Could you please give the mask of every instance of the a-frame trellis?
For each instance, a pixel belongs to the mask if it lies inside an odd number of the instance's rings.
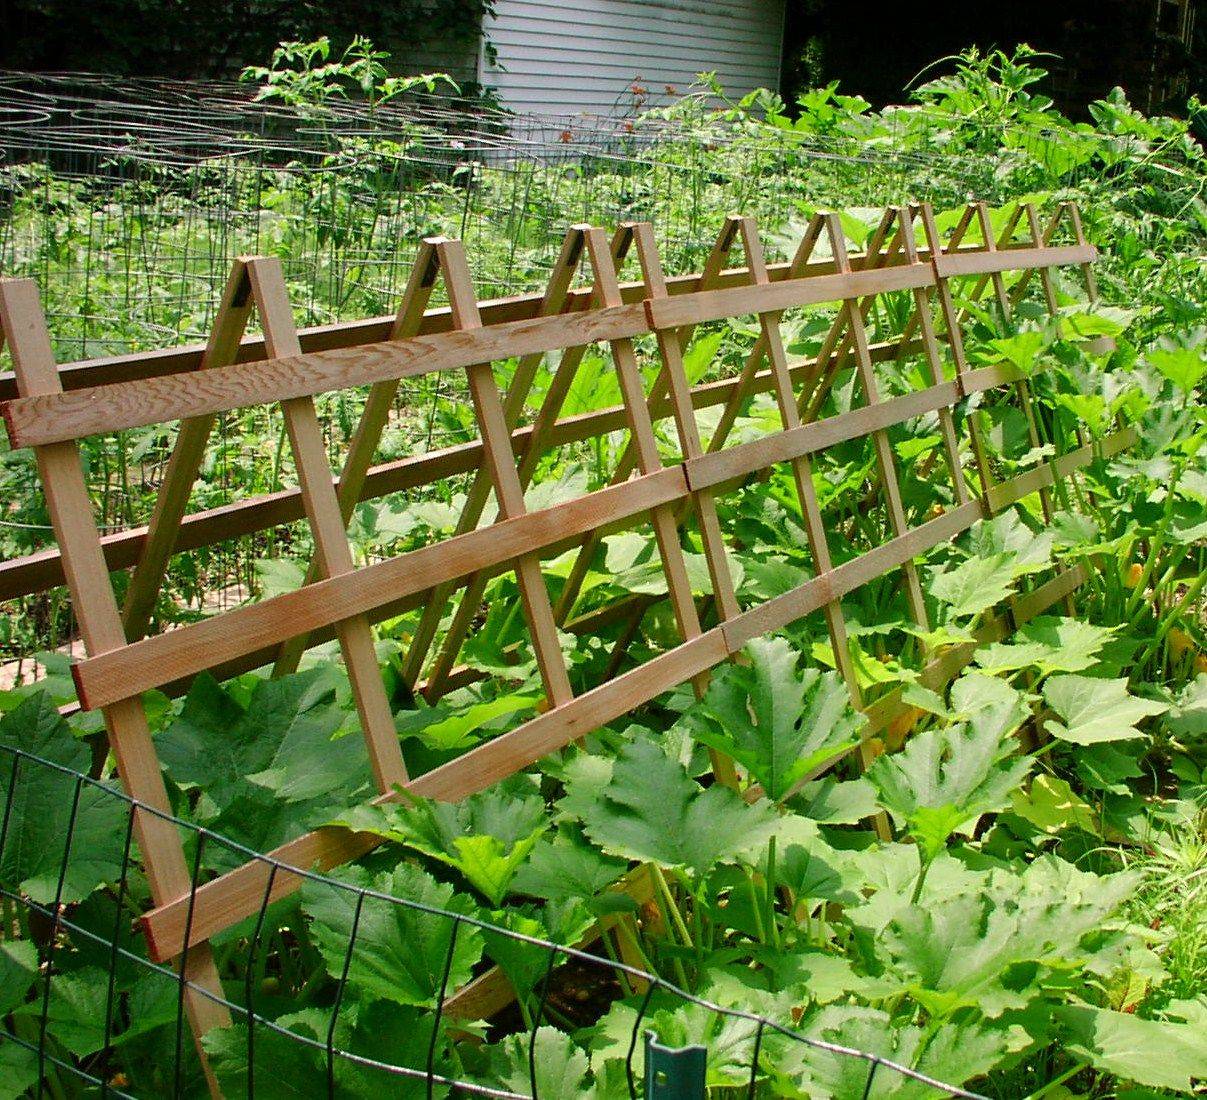
[[[290,671],[307,645],[334,636],[340,641],[379,795],[463,799],[683,683],[703,688],[711,667],[738,654],[746,642],[819,610],[825,618],[837,666],[869,719],[867,737],[884,729],[903,708],[896,691],[865,705],[851,660],[840,600],[870,580],[899,570],[910,617],[923,632],[928,625],[914,558],[1034,492],[1049,516],[1052,489],[1074,470],[1133,441],[1130,429],[1070,449],[1000,482],[976,418],[963,415],[963,402],[996,391],[1011,393],[1025,415],[1033,447],[1042,442],[1025,375],[1004,363],[972,369],[965,356],[960,301],[976,301],[992,288],[994,307],[1008,317],[1038,272],[1047,309],[1058,308],[1051,268],[1078,265],[1093,299],[1092,258],[1075,207],[1063,206],[1043,230],[1031,206],[1016,207],[996,240],[988,210],[972,203],[944,242],[928,206],[888,209],[860,255],[849,254],[838,216],[815,216],[790,263],[768,267],[753,219],[729,218],[700,275],[667,279],[649,226],[625,225],[610,239],[595,227],[572,227],[543,295],[479,304],[459,241],[426,240],[394,319],[298,335],[278,261],[259,258],[236,263],[206,349],[57,369],[35,285],[27,280],[0,280],[0,316],[19,394],[2,406],[11,444],[35,450],[59,551],[0,566],[0,596],[67,580],[88,655],[74,668],[82,706],[102,709],[123,784],[144,806],[168,808],[139,695],[152,687],[177,692],[202,670],[228,674],[267,664]],[[493,576],[514,572],[546,701],[538,716],[415,779],[408,777],[374,655],[371,620],[422,607],[405,665],[411,681],[436,699],[462,676],[456,661]],[[150,812],[136,821],[155,906],[143,921],[153,959],[180,959],[195,1033],[227,1022],[207,940],[298,887],[298,878],[258,860],[202,883],[173,830]],[[159,635],[143,637],[171,552],[301,516],[309,522],[316,554],[303,588]],[[741,606],[715,500],[780,462],[790,467],[814,575],[785,593]],[[199,517],[184,514],[210,431],[219,413],[261,403],[281,404],[299,481],[297,492]],[[175,420],[183,422],[152,519],[142,533],[101,537],[91,511],[76,441],[91,434]],[[629,669],[624,654],[651,599],[643,594],[575,620],[576,595],[605,535],[641,522],[652,526],[680,642]],[[355,569],[345,528],[359,500],[449,475],[473,472],[461,519],[450,538]],[[371,466],[399,381],[439,371],[465,373],[479,435],[478,442],[386,467]],[[889,538],[836,566],[813,481],[811,457],[833,445],[866,438],[873,444],[876,498],[883,500]],[[523,495],[548,449],[622,428],[630,439],[605,489],[529,512]],[[889,429],[925,414],[937,417],[953,504],[915,527],[909,524]],[[699,326],[755,316],[759,335],[738,373],[691,385],[683,357]],[[370,385],[367,405],[337,482],[329,465],[312,399],[321,392]],[[604,680],[574,692],[557,632],[623,622]],[[270,854],[286,866],[331,869],[378,844],[373,836],[328,827],[299,837]],[[619,406],[573,417],[561,414],[585,350],[606,344],[622,400]],[[1082,566],[1062,571],[980,624],[978,638],[992,641],[1067,596],[1087,576]],[[815,358],[792,361],[780,329],[784,310],[831,302],[839,308]],[[878,297],[905,291],[913,310],[900,338],[873,344],[866,324]],[[767,392],[773,396],[779,429],[727,446],[750,398]],[[876,364],[920,355],[925,386],[884,398]],[[972,644],[925,655],[922,683],[941,687],[970,659]],[[684,524],[695,524],[712,590],[702,602],[686,572],[682,543]],[[852,368],[860,403],[846,413],[818,418],[837,377]],[[562,353],[531,425],[519,422],[545,354]],[[550,599],[541,559],[568,550],[578,553],[558,599]],[[647,392],[634,340],[652,337],[659,373]],[[135,566],[124,609],[119,612],[107,570]],[[679,460],[667,464],[654,432],[672,420]],[[516,359],[508,394],[500,393],[491,363]],[[642,280],[622,285],[617,267],[633,250]],[[720,411],[706,442],[696,416],[704,407]],[[718,781],[734,782],[732,762],[713,757]],[[252,313],[259,316],[263,340],[242,335]],[[428,308],[440,279],[451,306]],[[442,637],[439,627],[457,591],[462,594]],[[1053,244],[1063,223],[1073,243]],[[495,522],[481,525],[493,497]],[[957,297],[952,279],[972,280]]]

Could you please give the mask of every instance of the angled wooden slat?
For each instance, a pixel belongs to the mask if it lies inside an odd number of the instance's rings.
[[[211,414],[182,422],[157,495],[139,560],[131,576],[122,611],[124,631],[132,642],[146,633],[197,475],[217,416]],[[251,311],[250,292],[244,265],[236,261],[228,278],[205,351],[197,368],[202,370],[233,363]]]
[[[520,455],[517,474],[522,491],[528,488],[567,398],[587,347],[581,345],[564,349]],[[428,701],[435,701],[447,688],[450,676],[474,621],[482,608],[489,576],[482,574],[469,579],[430,671],[425,691]],[[404,664],[404,674],[413,682],[420,676],[423,663],[452,590],[447,588],[433,593],[430,606],[425,610],[426,622],[422,617]],[[568,284],[584,253],[586,225],[573,226],[564,243],[558,266],[563,275],[555,271],[554,295],[564,299],[569,290],[560,286],[563,276]],[[522,394],[512,384],[505,409],[509,419],[518,416],[531,384],[531,378]],[[619,235],[613,241],[614,253],[621,255],[628,242]],[[596,293],[592,300],[595,306],[600,305]],[[540,359],[533,359],[533,372]],[[554,608],[555,622],[560,621]]]
[[[632,341],[627,338],[610,342],[611,356],[625,405],[631,438],[635,447],[638,468],[644,475],[659,471],[662,466],[641,373]],[[701,627],[688,576],[673,509],[663,506],[650,510],[649,519],[654,532],[673,610],[681,637],[687,643],[701,634]],[[603,230],[593,229],[587,233],[587,245],[596,287],[605,308],[620,302],[619,283]],[[697,694],[702,694],[707,682],[702,674],[693,680]],[[671,332],[669,343],[677,343],[677,333]]]
[[[560,622],[565,622],[571,613],[599,545],[598,533],[587,537],[577,554],[554,608],[555,618]],[[724,265],[732,247],[734,231],[728,220],[711,249],[697,281],[696,291],[707,290],[722,277]],[[612,483],[618,483],[630,476],[637,464],[637,452],[635,440],[630,436],[612,475]],[[664,367],[656,379],[651,397],[651,408],[660,411],[663,401],[669,398],[669,378]],[[697,326],[688,325],[678,328],[677,333],[680,350],[685,351]],[[626,230],[622,239],[627,242],[632,241],[632,234]]]
[[[399,380],[389,380],[372,385],[351,441],[337,485],[337,498],[343,523],[346,529],[356,507],[362,498],[365,480],[384,431],[400,385]],[[425,240],[421,244],[388,339],[397,340],[417,334],[434,287],[435,253],[433,242]],[[307,645],[307,636],[299,633],[284,644],[274,666],[274,676],[295,671]],[[312,561],[302,583],[311,585],[318,577],[316,563]]]
[[[853,339],[848,324],[848,311],[844,308],[837,312],[820,350],[819,361],[825,360],[825,368],[802,389],[798,401],[798,408],[805,422],[817,419],[839,373],[849,367],[854,353]],[[865,267],[880,267],[895,261],[903,246],[900,227],[890,240],[887,233],[897,218],[892,207],[885,209],[867,244]],[[859,302],[859,312],[861,319],[866,322],[876,300],[875,295],[868,295]],[[934,282],[932,269],[930,282]],[[915,293],[924,288],[916,287]]]
[[[704,454],[683,360],[684,330],[671,334],[659,330],[657,340],[662,367],[665,372],[681,451],[686,463]],[[738,615],[739,609],[713,496],[706,490],[693,493],[693,503],[697,514],[703,548],[720,617],[723,622]],[[638,223],[634,228],[638,256],[651,300],[664,298],[669,294],[652,226],[648,223]]]
[[[871,432],[881,486],[885,498],[891,527],[895,537],[902,539],[909,531],[902,501],[894,454],[885,428],[879,428]],[[856,369],[868,407],[880,404],[881,398],[869,349],[863,314],[858,299],[848,298],[842,303],[847,315],[847,326],[853,344]],[[917,570],[913,560],[909,557],[900,565],[905,579],[907,604],[915,624],[923,631],[929,631],[929,623]],[[831,253],[840,272],[848,270],[850,263],[841,224],[836,214],[829,214],[826,220]],[[909,226],[901,226],[903,232]]]
[[[66,442],[38,448],[34,455],[72,598],[73,611],[88,653],[101,653],[125,647],[125,634],[100,547],[98,530],[76,443]],[[185,859],[181,838],[171,822],[139,806],[170,815],[171,807],[141,700],[131,699],[105,709],[104,716],[109,741],[125,791],[137,802],[132,809],[135,835],[153,901],[158,906],[189,899],[194,884]],[[60,389],[50,338],[35,284],[30,280],[0,279],[0,328],[8,345],[20,393],[30,396],[57,393]],[[209,945],[199,942],[189,951],[183,967],[185,1007],[212,1095],[220,1095],[199,1039],[209,1030],[229,1024],[230,1016],[221,1000],[222,988]]]
[[[1029,386],[1025,378],[1020,378],[1013,384],[1019,406],[1027,423],[1028,437],[1031,448],[1038,449],[1042,443],[1034,410]],[[1009,324],[1013,318],[1013,306],[1000,272],[994,272],[991,277],[995,300],[1004,323]],[[993,234],[988,206],[983,201],[975,204],[986,252],[997,253],[998,247]],[[1039,492],[1044,520],[1050,524],[1053,516],[1052,497],[1046,488],[1041,488]],[[1011,222],[1011,230],[1020,219],[1024,209],[1020,206],[1016,208],[1015,215]]]
[[[485,456],[501,518],[521,516],[527,510],[509,440],[510,436],[490,361],[468,365],[467,376]],[[570,702],[573,697],[539,560],[536,555],[526,555],[515,560],[516,574],[534,651],[550,708],[556,709]],[[481,321],[461,242],[443,241],[436,246],[456,326],[462,331],[475,332]]]
[[[945,377],[942,358],[934,328],[932,287],[921,287],[914,290],[914,311],[910,319],[920,332],[924,356],[931,381],[936,386],[944,383]],[[955,398],[937,411],[946,461],[956,504],[961,505],[969,500],[960,453],[959,442],[950,406],[955,404]],[[918,257],[912,209],[907,205],[900,205],[896,210],[901,239],[907,260],[917,262]],[[967,393],[967,377],[963,385]]]
[[[556,314],[564,307],[583,247],[583,230],[581,226],[572,226],[565,236],[559,256],[553,267],[538,311],[541,316]],[[453,589],[447,584],[431,591],[413,636],[403,666],[404,675],[412,685],[417,681]],[[523,410],[544,355],[536,354],[520,358],[502,407],[509,431],[514,431]],[[481,520],[491,489],[491,483],[485,468],[479,468],[469,488],[454,534],[460,534],[475,528]],[[440,666],[429,680],[428,695],[434,698],[449,669]],[[483,582],[475,578],[468,586],[464,604]],[[526,479],[520,470],[521,487],[526,489]]]
[[[313,399],[307,396],[282,401],[281,407],[315,549],[314,561],[317,575],[327,577],[351,573],[355,568]],[[379,670],[371,626],[362,614],[338,622],[336,630],[366,744],[370,764],[378,790],[387,791],[408,778],[392,713]],[[257,258],[247,261],[247,272],[268,350],[274,357],[298,354],[297,334],[280,264],[276,258]]]
[[[946,338],[952,355],[957,383],[961,384],[968,371],[963,345],[959,318],[947,278],[939,274],[938,262],[944,254],[942,240],[938,232],[931,207],[927,202],[916,207],[922,222],[932,261],[935,266],[938,299],[944,322]],[[982,436],[974,413],[966,417],[969,440],[983,496],[987,495],[993,484],[993,478]],[[957,239],[971,220],[973,212],[967,207],[964,219],[953,233],[953,240]]]

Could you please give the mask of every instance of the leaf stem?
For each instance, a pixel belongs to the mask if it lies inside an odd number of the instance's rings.
[[[922,889],[933,859],[928,860],[924,857],[921,846],[919,846],[920,869],[910,901],[911,905],[917,904],[919,900]]]
[[[654,881],[664,900],[671,918],[683,944],[688,947],[694,949],[694,943],[672,894],[661,868],[656,864],[650,864]]]

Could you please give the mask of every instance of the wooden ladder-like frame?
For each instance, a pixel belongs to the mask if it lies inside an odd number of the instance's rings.
[[[424,241],[395,318],[298,334],[278,260],[252,257],[235,262],[206,348],[58,368],[34,282],[0,279],[0,328],[15,368],[2,410],[12,446],[34,448],[58,549],[0,565],[0,599],[68,583],[87,656],[73,668],[82,707],[102,710],[122,783],[142,806],[167,813],[168,800],[140,696],[152,688],[179,694],[200,671],[223,676],[270,664],[276,674],[292,671],[307,646],[338,637],[380,801],[411,795],[454,801],[480,791],[683,683],[704,691],[711,668],[738,655],[746,643],[819,610],[825,618],[837,667],[867,719],[865,739],[885,729],[905,708],[897,691],[865,705],[852,662],[840,600],[871,580],[899,570],[910,617],[921,633],[929,628],[915,558],[1035,492],[1047,519],[1060,478],[1135,441],[1130,427],[1087,441],[1000,482],[968,398],[1003,390],[1020,404],[1033,447],[1042,442],[1027,377],[1006,363],[970,368],[957,301],[975,302],[991,287],[997,311],[1008,319],[1037,272],[1047,309],[1060,318],[1052,268],[1078,266],[1094,301],[1093,257],[1075,207],[1062,206],[1043,231],[1033,207],[1017,206],[996,238],[988,208],[970,203],[945,243],[927,205],[887,209],[862,254],[850,255],[838,215],[816,216],[790,263],[769,267],[753,219],[728,218],[700,274],[668,280],[649,225],[624,224],[610,240],[596,227],[572,226],[542,295],[485,304],[477,302],[462,245],[440,237]],[[372,621],[422,607],[404,666],[410,681],[434,700],[470,676],[456,662],[493,577],[514,572],[545,697],[541,714],[421,776],[408,776],[375,656]],[[195,882],[173,825],[140,809],[134,819],[154,902],[142,923],[153,960],[179,960],[194,1035],[230,1022],[207,941],[301,884],[286,868],[330,870],[370,850],[380,838],[337,828],[319,828],[212,880]],[[172,553],[300,518],[308,521],[316,552],[302,588],[157,635],[145,637]],[[791,467],[814,575],[788,592],[742,609],[715,499],[780,462]],[[261,402],[281,405],[299,488],[191,517],[187,505],[216,417]],[[101,537],[89,499],[77,442],[86,436],[168,421],[182,423],[148,527]],[[652,527],[680,642],[628,669],[626,651],[652,598],[632,597],[576,618],[573,610],[596,551],[609,533],[643,521]],[[473,473],[456,531],[427,546],[356,569],[345,530],[357,502],[459,473]],[[465,372],[480,441],[378,468],[371,464],[401,381],[438,372]],[[869,437],[890,534],[885,542],[835,566],[813,481],[811,457],[833,445]],[[607,487],[531,512],[524,501],[541,456],[557,446],[621,429],[630,439]],[[918,526],[909,526],[889,430],[931,413],[938,419],[953,504]],[[692,385],[683,358],[698,327],[753,314],[759,333],[738,374]],[[313,401],[322,392],[368,385],[367,403],[338,480],[331,469]],[[558,633],[624,622],[603,681],[574,692]],[[623,404],[573,418],[561,414],[585,351],[595,343],[608,347]],[[1088,572],[1064,568],[980,625],[978,641],[993,641],[1068,596]],[[824,302],[839,307],[817,357],[792,361],[780,330],[782,312]],[[879,295],[905,291],[913,309],[901,339],[873,344],[866,324]],[[727,447],[731,432],[751,398],[769,391],[775,400],[780,430]],[[920,354],[927,385],[899,396],[882,397],[875,364]],[[926,656],[920,682],[939,689],[970,661],[975,642]],[[681,538],[695,523],[712,587],[703,604],[688,577]],[[852,368],[863,403],[845,413],[818,419],[836,379]],[[577,554],[557,601],[550,598],[540,561],[570,549]],[[531,425],[519,424],[546,353],[562,355]],[[652,336],[660,371],[647,393],[634,340]],[[671,419],[680,461],[666,464],[655,431]],[[133,566],[124,608],[118,609],[108,571]],[[518,361],[506,396],[499,391],[491,363],[512,357]],[[720,406],[719,420],[706,444],[697,423],[698,409]],[[643,278],[621,284],[618,267],[634,247]],[[736,783],[733,762],[713,754],[718,781]],[[441,278],[450,306],[428,308]],[[439,647],[432,648],[457,591],[461,593]],[[251,315],[258,313],[263,339],[244,336]],[[744,265],[724,266],[740,242]],[[574,286],[580,268],[591,274],[589,287]],[[1064,224],[1074,243],[1052,243]],[[951,280],[973,280],[957,297]],[[966,472],[961,424],[973,466]],[[830,258],[813,256],[824,239]],[[494,521],[481,525],[493,498]]]

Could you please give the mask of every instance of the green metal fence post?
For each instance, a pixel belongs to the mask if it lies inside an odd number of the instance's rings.
[[[645,1100],[705,1100],[705,1089],[707,1050],[702,1046],[694,1045],[676,1049],[664,1046],[657,1042],[654,1033],[650,1030],[645,1037]]]

